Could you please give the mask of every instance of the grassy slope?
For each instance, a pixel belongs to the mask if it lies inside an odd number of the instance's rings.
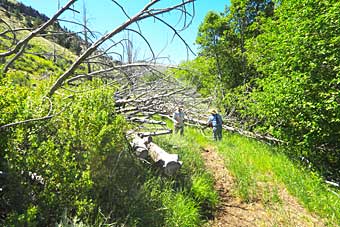
[[[275,148],[256,141],[235,135],[227,134],[227,132],[222,141],[216,144],[208,139],[201,143],[205,146],[209,144],[217,147],[218,152],[222,155],[225,160],[226,166],[235,178],[236,183],[234,191],[236,196],[239,196],[243,201],[248,202],[256,201],[259,199],[265,203],[281,203],[278,194],[279,189],[283,187],[287,188],[291,195],[295,196],[308,210],[326,219],[331,227],[335,223],[340,224],[340,204],[339,191],[326,185],[318,174],[295,163],[288,159],[284,154],[284,148]],[[193,134],[198,134],[198,132],[193,132]]]

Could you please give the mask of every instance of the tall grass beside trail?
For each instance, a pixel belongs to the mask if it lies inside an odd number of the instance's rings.
[[[218,202],[218,195],[213,186],[213,177],[204,169],[204,163],[200,154],[200,145],[197,141],[197,136],[193,135],[191,130],[185,132],[185,136],[173,135],[162,136],[154,138],[155,142],[168,152],[179,154],[180,159],[183,163],[182,169],[171,177],[166,176],[159,171],[159,169],[147,164],[138,164],[138,169],[140,174],[135,180],[136,191],[126,198],[126,204],[121,204],[120,217],[126,215],[126,219],[107,220],[105,215],[96,219],[95,226],[113,226],[118,227],[122,226],[139,227],[196,227],[203,226],[207,219],[212,213]],[[65,214],[58,224],[58,226],[89,226],[75,217],[70,219]],[[97,214],[100,215],[100,210]]]
[[[170,135],[156,138],[156,142],[164,149],[168,152],[179,154],[180,159],[183,163],[183,166],[177,175],[173,177],[172,188],[169,188],[160,192],[159,197],[162,202],[165,212],[165,226],[169,227],[176,226],[184,226],[188,227],[193,226],[201,226],[212,213],[218,202],[218,195],[213,186],[213,178],[205,169],[203,160],[200,154],[200,145],[197,141],[197,137],[191,134],[192,130],[186,129],[185,136],[175,135]]]
[[[215,143],[219,152],[225,160],[226,166],[235,178],[235,193],[246,202],[250,202],[260,200],[264,203],[281,203],[279,192],[283,185],[287,188],[291,195],[295,196],[309,211],[317,214],[329,221],[328,225],[333,226],[335,222],[340,226],[340,197],[339,199],[340,190],[332,188],[325,184],[322,179],[317,173],[303,167],[297,163],[292,162],[284,153],[284,148],[272,147],[257,141],[245,138],[238,135],[225,134],[221,142]]]

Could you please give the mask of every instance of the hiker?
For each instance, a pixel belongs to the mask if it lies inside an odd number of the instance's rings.
[[[184,114],[183,109],[182,107],[178,107],[176,111],[173,114],[174,129],[174,133],[176,133],[180,132],[180,135],[183,135],[184,133]]]
[[[217,113],[218,112],[214,109],[213,108],[210,112],[211,114],[208,119],[207,124],[209,126],[213,128],[213,136],[214,140],[221,140],[222,138],[222,125],[223,123],[221,115]]]

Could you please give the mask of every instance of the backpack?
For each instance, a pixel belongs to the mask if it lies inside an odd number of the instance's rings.
[[[216,120],[216,126],[221,126],[222,125],[221,116],[220,118],[219,114],[215,114],[213,115],[215,122]]]

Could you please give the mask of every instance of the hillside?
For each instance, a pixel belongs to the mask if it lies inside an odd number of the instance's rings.
[[[11,23],[16,23],[17,27],[31,29],[33,29],[50,19],[45,15],[32,8],[14,0],[0,0],[0,6],[2,13],[6,14],[1,18],[7,18],[11,20],[5,20]],[[76,54],[79,54],[81,50],[81,46],[84,42],[80,37],[73,33],[65,27],[62,28],[58,22],[55,22],[52,27],[51,32],[58,33],[58,35],[52,36],[44,36],[49,40],[58,44],[72,52]]]
[[[212,129],[205,126],[208,108],[219,105],[209,94],[209,88],[199,78],[208,74],[204,64],[200,61],[196,80],[187,80],[178,75],[179,71],[145,61],[137,62],[123,62],[106,55],[106,51],[86,47],[81,54],[58,39],[59,34],[46,38],[46,33],[61,32],[60,27],[54,24],[31,39],[15,52],[16,45],[30,36],[31,27],[15,30],[31,24],[38,26],[49,19],[35,10],[9,1],[1,0],[0,11],[0,127],[0,225],[7,226],[107,226],[152,227],[283,226],[340,226],[340,191],[338,187],[325,184],[321,172],[313,166],[304,165],[293,155],[286,155],[296,151],[291,143],[269,144],[242,136],[234,132],[241,132],[245,135],[261,135],[243,130],[245,125],[232,133],[224,130],[222,142],[212,140]],[[164,170],[167,163],[155,160],[149,152],[145,157],[138,156],[137,150],[151,144],[160,146],[165,157],[177,158],[180,168],[170,174]],[[172,134],[173,123],[169,119],[177,106],[183,106],[187,118],[183,136]],[[240,125],[232,113],[222,113],[226,130]],[[130,142],[137,137],[144,137],[142,146],[135,146]],[[76,46],[82,46],[78,38],[73,40]],[[179,10],[187,10],[179,0]],[[274,138],[267,134],[261,134],[263,138]]]

